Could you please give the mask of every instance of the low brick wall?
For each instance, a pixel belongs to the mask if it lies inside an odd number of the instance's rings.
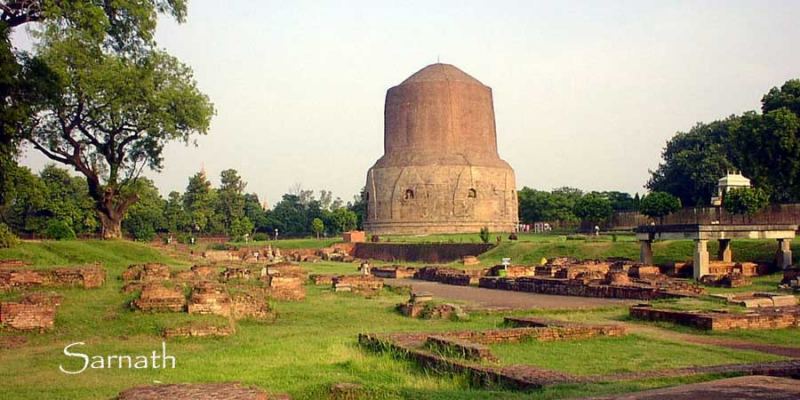
[[[644,320],[669,322],[705,330],[755,329],[778,329],[792,327],[800,327],[800,307],[768,308],[763,308],[756,311],[745,313],[725,313],[703,312],[681,311],[658,309],[647,306],[636,306],[630,308],[629,313],[631,317]]]
[[[460,260],[466,256],[477,256],[487,251],[494,246],[490,244],[466,243],[416,244],[409,243],[356,243],[352,254],[357,258],[387,261],[404,261],[434,263],[446,263]]]
[[[438,282],[446,284],[462,286],[467,286],[473,283],[477,283],[480,278],[486,272],[483,270],[462,270],[446,267],[432,267],[424,267],[416,271],[413,277],[416,279]]]
[[[64,267],[49,269],[0,269],[0,290],[4,290],[24,288],[37,286],[50,287],[71,287],[96,288],[103,285],[106,278],[106,273],[100,264],[91,264],[91,265],[71,267]]]
[[[370,273],[374,276],[381,278],[412,278],[418,269],[412,267],[396,266],[391,266],[389,267],[374,267],[370,269]]]
[[[426,341],[426,346],[434,351],[443,353],[449,356],[456,356],[470,360],[475,360],[479,361],[488,360],[493,361],[497,359],[491,352],[489,348],[484,345],[461,340],[454,339],[442,336],[429,336]]]
[[[505,278],[489,277],[484,277],[479,279],[479,286],[484,288],[517,291],[555,295],[591,297],[624,299],[647,300],[676,297],[676,295],[671,293],[662,291],[655,287],[643,285],[612,285],[588,283],[578,279],[567,279],[536,277]]]

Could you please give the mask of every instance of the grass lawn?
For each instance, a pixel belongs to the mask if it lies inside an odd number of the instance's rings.
[[[79,375],[65,375],[58,370],[60,364],[73,369],[75,360],[62,355],[65,344],[85,342],[82,352],[90,355],[149,354],[161,346],[160,330],[195,319],[216,321],[220,319],[179,314],[153,314],[133,312],[125,306],[132,296],[121,293],[120,273],[131,263],[164,262],[177,269],[188,268],[189,263],[169,258],[146,245],[129,242],[78,241],[58,242],[45,241],[38,243],[26,242],[13,249],[0,249],[0,258],[17,258],[34,262],[36,268],[101,261],[109,273],[107,283],[99,290],[57,289],[64,297],[53,332],[23,334],[30,342],[19,349],[0,349],[0,399],[108,399],[123,389],[136,385],[154,383],[238,381],[259,386],[273,392],[287,392],[296,399],[324,399],[331,383],[350,382],[365,384],[369,398],[385,399],[406,398],[421,399],[558,398],[620,392],[699,380],[703,377],[662,379],[609,384],[567,385],[526,393],[495,389],[473,389],[461,376],[443,376],[418,369],[411,363],[387,354],[377,354],[361,349],[355,341],[360,332],[431,331],[499,327],[506,313],[473,314],[468,322],[409,320],[394,311],[394,304],[407,300],[407,296],[386,291],[371,300],[350,294],[334,294],[328,288],[308,286],[308,298],[301,302],[272,302],[279,316],[274,323],[239,322],[235,336],[216,339],[172,339],[167,344],[168,352],[178,359],[178,368],[137,370],[119,369],[89,370]],[[576,320],[609,320],[625,314],[624,307],[590,311],[554,311],[534,313],[547,317]],[[303,265],[315,273],[356,273],[356,264],[322,263]],[[622,359],[607,368],[633,368],[637,364]],[[552,246],[560,242],[531,241],[514,245]],[[0,299],[16,298],[22,293],[0,293]],[[20,335],[0,329],[0,335]],[[738,357],[752,357],[746,351]],[[636,244],[616,242],[615,246]],[[568,367],[557,364],[549,368]]]
[[[590,375],[644,371],[696,366],[773,361],[783,358],[758,352],[738,351],[711,346],[702,346],[663,340],[633,334],[623,337],[596,338],[584,340],[550,342],[528,341],[520,343],[509,343],[490,345],[491,350],[499,358],[501,365],[527,364],[547,369],[562,371],[577,375]]]

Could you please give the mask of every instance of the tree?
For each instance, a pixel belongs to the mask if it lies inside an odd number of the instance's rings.
[[[164,204],[164,209],[163,213],[164,217],[164,227],[170,232],[183,232],[191,230],[191,218],[185,210],[183,206],[184,202],[183,197],[180,193],[176,191],[170,192],[166,201]]]
[[[787,108],[781,107],[760,115],[754,112],[747,112],[731,127],[731,141],[732,157],[745,175],[751,178],[754,183],[768,192],[778,202],[788,202],[800,200],[800,117]]]
[[[267,232],[266,227],[266,213],[257,195],[253,193],[244,195],[244,215],[253,223],[255,231]]]
[[[667,192],[679,198],[682,203],[690,206],[707,204],[716,193],[718,180],[734,167],[728,156],[728,144],[731,124],[736,120],[736,116],[722,121],[716,121],[709,124],[699,123],[688,132],[680,132],[670,139],[662,153],[663,161],[655,171],[650,171],[651,175],[646,187],[654,192]]]
[[[364,221],[366,220],[368,207],[368,195],[366,191],[366,188],[362,188],[360,192],[353,197],[353,201],[349,202],[346,207],[356,215],[357,219],[357,229],[363,229],[364,225]]]
[[[532,189],[524,186],[518,193],[519,212],[521,221],[530,222],[555,221],[574,222],[578,219],[573,212],[575,201],[582,196],[582,192],[578,189],[566,187],[557,188],[550,192],[543,191]]]
[[[652,192],[641,199],[639,212],[651,218],[658,218],[659,222],[663,224],[663,218],[672,213],[681,209],[681,200],[675,196],[664,192]]]
[[[243,217],[237,219],[232,222],[229,233],[234,241],[240,241],[244,239],[245,235],[249,235],[253,232],[254,226],[252,222],[247,217]]]
[[[127,234],[136,240],[145,241],[150,241],[155,237],[157,232],[162,231],[166,229],[166,221],[164,213],[166,202],[163,200],[154,184],[150,179],[140,177],[135,186],[130,188],[137,193],[140,200],[131,206],[125,218],[122,222],[122,228]]]
[[[800,115],[800,79],[793,79],[784,83],[780,88],[774,87],[766,94],[762,98],[762,113],[766,114],[784,107],[796,115]]]
[[[305,206],[300,201],[299,196],[291,194],[284,194],[281,201],[277,203],[271,212],[267,216],[269,230],[278,229],[284,236],[304,236],[309,232],[310,226],[310,220],[308,220]]]
[[[215,196],[210,182],[207,178],[203,170],[190,177],[183,199],[184,208],[190,220],[190,229],[199,231],[206,232],[209,225],[214,214],[214,204]]]
[[[343,208],[337,208],[330,212],[329,219],[329,224],[326,224],[333,228],[333,233],[336,234],[356,229],[358,221],[358,216],[351,210],[341,207]]]
[[[587,221],[596,224],[600,223],[608,219],[613,213],[611,201],[601,194],[592,192],[594,193],[589,193],[576,200],[574,207],[574,214],[583,221]]]
[[[225,229],[229,234],[234,235],[231,231],[233,222],[240,220],[245,217],[245,201],[244,190],[247,184],[243,181],[236,170],[232,169],[226,169],[221,172],[221,185],[217,192],[217,210],[223,219],[224,223]]]
[[[320,234],[324,231],[325,227],[323,221],[319,218],[315,218],[312,220],[311,227],[312,231],[316,236],[319,240]]]
[[[185,14],[185,2],[178,0],[148,2],[124,2],[124,6],[89,3],[67,3],[96,22],[90,25],[99,29],[75,29],[73,24],[58,18],[44,24],[34,59],[47,65],[56,78],[52,94],[37,104],[31,117],[23,124],[22,135],[49,159],[71,166],[85,177],[101,223],[104,238],[119,238],[121,233],[121,222],[127,210],[139,197],[127,187],[133,185],[144,167],[159,171],[162,166],[162,149],[167,142],[179,140],[187,142],[195,134],[206,134],[214,110],[207,97],[198,90],[189,68],[164,52],[156,49],[152,38],[157,12],[168,12],[181,20]],[[41,2],[46,22],[50,2]]]
[[[759,188],[731,188],[724,196],[722,205],[725,210],[736,215],[746,215],[749,217],[764,209],[769,203],[769,196],[765,191]]]
[[[12,231],[30,233],[44,231],[44,224],[41,220],[47,207],[48,196],[47,189],[41,179],[32,173],[29,168],[15,165],[14,163],[6,173],[8,177],[6,195],[6,201],[0,207],[0,214],[3,222],[7,224]]]
[[[684,205],[705,205],[715,193],[718,180],[731,170],[738,170],[750,178],[755,185],[765,191],[775,202],[800,202],[800,79],[786,81],[780,88],[775,87],[762,97],[761,114],[751,111],[719,121],[698,124],[687,133],[680,132],[668,142],[662,154],[663,161],[655,171],[651,171],[651,178],[646,186],[652,191],[664,191],[679,197]]]
[[[42,211],[46,218],[54,218],[64,221],[76,234],[92,234],[96,232],[98,225],[93,209],[93,202],[89,195],[86,181],[80,178],[71,176],[68,171],[57,167],[53,164],[48,164],[40,173],[40,177],[45,187],[46,193],[46,205]],[[39,226],[44,226],[47,221],[41,221]]]

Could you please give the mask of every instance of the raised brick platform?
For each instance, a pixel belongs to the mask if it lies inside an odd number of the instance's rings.
[[[178,312],[183,311],[186,305],[186,299],[183,292],[180,288],[168,288],[157,282],[150,282],[143,287],[140,297],[132,302],[133,307],[142,311],[167,312]]]
[[[762,308],[744,313],[701,312],[695,311],[682,311],[659,309],[642,305],[631,307],[629,311],[631,317],[644,320],[669,322],[705,330],[756,329],[778,329],[790,327],[800,327],[800,307]]]
[[[71,287],[96,288],[102,286],[105,281],[106,273],[100,264],[90,264],[90,265],[71,267],[62,267],[50,269],[0,269],[0,291],[12,289],[20,289],[39,286],[48,287]]]

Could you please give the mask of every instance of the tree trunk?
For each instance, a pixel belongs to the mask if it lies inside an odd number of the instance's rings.
[[[102,228],[102,238],[106,240],[122,239],[121,223],[126,213],[127,209],[139,199],[137,194],[122,197],[118,191],[107,186],[100,195],[96,205],[96,210],[101,222]]]
[[[105,240],[122,239],[121,224],[124,214],[125,213],[118,213],[112,210],[110,212],[106,212],[98,210],[98,215],[102,225],[102,238]]]

